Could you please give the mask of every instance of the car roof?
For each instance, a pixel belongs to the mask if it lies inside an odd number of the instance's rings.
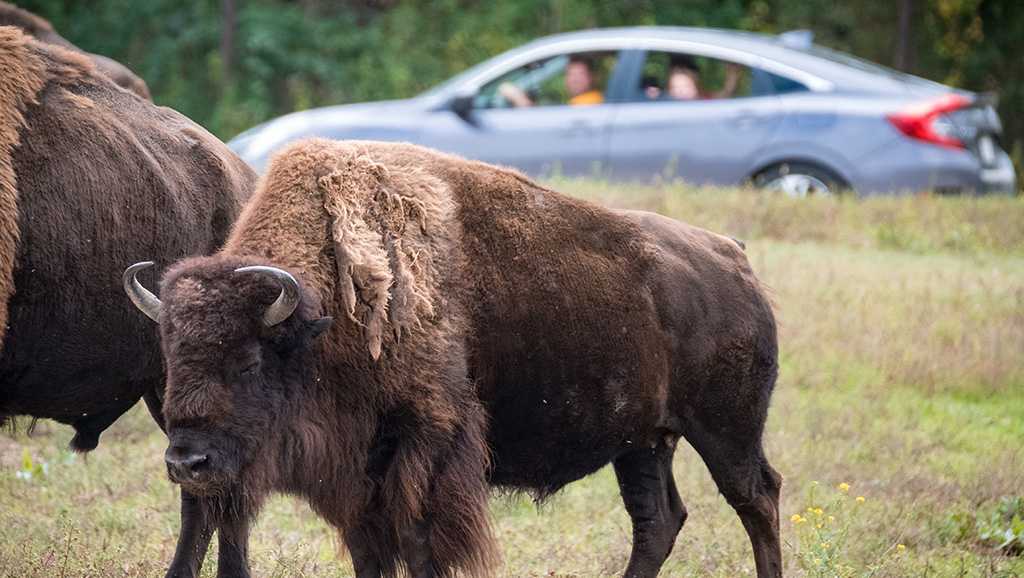
[[[928,92],[950,90],[939,84],[813,44],[802,47],[792,45],[779,36],[737,30],[673,26],[638,26],[591,29],[554,34],[536,39],[499,55],[458,75],[451,80],[471,78],[476,72],[499,59],[504,60],[543,48],[605,42],[611,47],[649,49],[662,43],[667,46],[674,42],[703,45],[745,53],[763,60],[768,60],[823,80],[825,84],[840,90],[905,93],[909,90]],[[458,82],[445,82],[446,87]]]

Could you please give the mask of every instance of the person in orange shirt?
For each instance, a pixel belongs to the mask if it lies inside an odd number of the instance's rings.
[[[568,104],[573,106],[603,104],[603,95],[601,91],[593,88],[593,64],[591,60],[578,57],[572,57],[567,65],[565,78],[566,88],[570,96]]]
[[[579,56],[574,56],[570,58],[565,71],[565,83],[569,98],[567,104],[573,106],[603,104],[603,95],[600,90],[593,88],[594,69],[592,60]],[[520,88],[510,83],[503,83],[499,88],[499,93],[515,107],[527,107],[535,105],[533,100]]]

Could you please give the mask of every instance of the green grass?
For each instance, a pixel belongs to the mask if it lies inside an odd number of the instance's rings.
[[[1019,198],[784,199],[745,191],[690,190],[680,187],[623,187],[574,181],[557,183],[557,188],[615,205],[648,208],[746,240],[749,260],[770,289],[781,327],[782,369],[765,437],[769,458],[785,477],[782,518],[787,576],[1024,576],[1024,557],[1007,555],[997,547],[1014,527],[1014,508],[1024,509],[1024,253],[1024,202]],[[100,448],[84,459],[65,452],[70,429],[42,421],[33,435],[0,436],[0,577],[159,576],[172,556],[178,521],[176,488],[166,480],[161,460],[165,441],[139,406],[104,435]],[[630,527],[608,468],[570,487],[539,509],[525,498],[494,498],[492,510],[505,557],[501,576],[613,576],[622,570],[629,553]],[[690,516],[662,576],[753,576],[753,557],[739,521],[720,497],[696,453],[682,444],[675,463],[676,477]],[[350,564],[337,553],[335,534],[299,501],[281,497],[271,503],[253,533],[252,562],[258,576],[350,576]],[[209,557],[204,576],[213,576],[215,558]],[[835,489],[842,481],[851,484],[848,494]],[[806,522],[790,522],[799,513]]]

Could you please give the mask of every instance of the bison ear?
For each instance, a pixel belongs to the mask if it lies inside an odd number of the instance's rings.
[[[318,337],[329,329],[333,322],[333,318],[328,316],[327,317],[323,317],[308,323],[306,327],[306,339],[312,341]]]

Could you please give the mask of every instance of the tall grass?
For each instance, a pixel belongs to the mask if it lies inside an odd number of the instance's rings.
[[[944,252],[975,254],[1024,255],[1024,197],[992,196],[939,197],[930,195],[823,198],[798,199],[746,189],[697,188],[679,184],[655,186],[630,185],[561,178],[552,184],[556,189],[613,206],[654,211],[736,237],[798,242],[821,242],[859,248],[881,248],[913,253]]]
[[[783,533],[786,576],[894,577],[899,576],[1024,576],[1024,559],[1003,543],[1024,513],[1024,407],[1024,202],[1015,198],[784,199],[746,191],[693,190],[680,187],[625,187],[573,181],[555,187],[614,205],[652,209],[747,240],[747,255],[772,295],[780,325],[782,369],[766,431],[767,456],[786,478],[783,494]],[[72,435],[67,428],[43,421],[32,436],[0,436],[0,577],[103,576],[159,576],[172,555],[177,527],[176,489],[166,481],[161,458],[165,442],[142,408],[136,408],[104,435],[100,448],[83,460],[63,449]],[[506,559],[499,576],[613,576],[622,571],[629,554],[630,528],[612,472],[607,469],[571,486],[539,510],[522,498],[496,498],[491,507]],[[682,444],[675,460],[675,475],[690,516],[662,576],[753,576],[753,560],[741,524],[720,496],[696,453]],[[298,500],[273,500],[253,534],[252,560],[258,576],[351,576],[350,562],[337,556],[335,534]],[[213,576],[215,556],[210,556],[203,576]]]

